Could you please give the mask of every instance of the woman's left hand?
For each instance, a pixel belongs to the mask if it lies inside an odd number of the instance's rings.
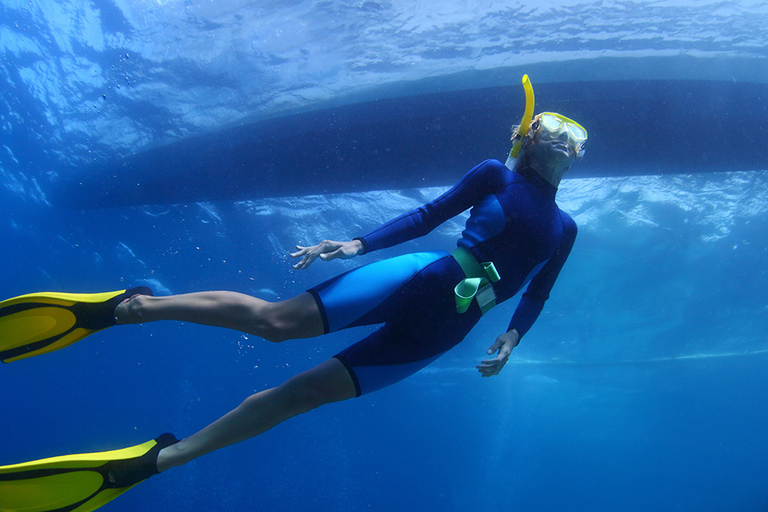
[[[509,331],[500,335],[486,353],[491,355],[498,351],[497,357],[493,359],[483,360],[480,365],[476,366],[480,374],[484,377],[494,376],[499,374],[507,362],[512,351],[519,342],[520,336],[517,330],[513,328]]]

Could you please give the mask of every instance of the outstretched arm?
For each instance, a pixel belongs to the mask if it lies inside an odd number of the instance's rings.
[[[444,222],[470,208],[489,195],[494,193],[504,186],[506,177],[510,172],[499,161],[487,160],[468,171],[455,186],[431,202],[410,211],[382,225],[360,238],[363,243],[365,253],[389,247],[424,236]]]
[[[294,258],[302,258],[298,263],[294,265],[294,269],[306,269],[319,257],[322,261],[327,261],[338,258],[343,259],[349,259],[359,254],[363,251],[363,244],[359,239],[342,242],[325,240],[316,245],[309,247],[296,246],[297,251],[289,255]]]
[[[297,269],[307,269],[318,257],[324,261],[340,258],[348,259],[361,254],[393,246],[425,235],[440,224],[473,206],[480,200],[499,189],[504,183],[504,176],[509,172],[499,161],[487,160],[472,169],[452,188],[433,201],[404,214],[386,223],[363,236],[347,242],[342,242],[325,240],[317,245],[309,247],[297,246],[297,252],[291,253],[293,258],[303,258],[293,267]]]

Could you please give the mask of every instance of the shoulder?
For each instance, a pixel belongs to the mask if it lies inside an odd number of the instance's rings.
[[[515,174],[499,161],[494,159],[488,159],[475,166],[465,175],[464,179],[481,180],[487,185],[496,186],[504,186],[513,180]]]
[[[498,160],[494,159],[489,159],[480,163],[476,168],[482,168],[484,172],[497,174],[504,175],[511,175],[512,173],[507,167]]]

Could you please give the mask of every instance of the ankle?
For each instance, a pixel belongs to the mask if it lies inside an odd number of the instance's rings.
[[[171,468],[180,466],[191,460],[185,452],[179,448],[178,443],[164,448],[158,453],[156,463],[157,471],[161,473]]]
[[[132,324],[141,323],[142,319],[144,302],[150,296],[142,295],[135,295],[124,300],[117,305],[114,312],[115,320],[117,324]]]

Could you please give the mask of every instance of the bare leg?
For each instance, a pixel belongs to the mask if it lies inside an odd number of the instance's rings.
[[[114,313],[119,324],[141,323],[162,320],[175,320],[228,328],[252,334],[277,342],[289,339],[313,337],[323,334],[324,330],[321,313],[315,299],[307,292],[287,300],[273,303],[245,294],[226,291],[212,291],[160,297],[140,295],[118,305]]]
[[[349,399],[356,395],[355,386],[347,370],[339,360],[333,358],[290,379],[282,385],[257,393],[249,397],[236,408],[201,430],[177,443],[162,450],[158,455],[157,466],[160,472],[175,466],[181,465],[210,452],[258,435],[286,420],[324,404]]]
[[[306,292],[289,300],[273,303],[236,292],[212,291],[162,297],[138,296],[117,306],[115,313],[118,323],[139,323],[163,320],[175,320],[228,328],[250,333],[272,341],[282,341],[286,339],[313,337],[325,333],[322,318],[316,299]],[[357,395],[353,380],[342,363],[334,358],[291,378],[282,385],[254,394],[245,400],[236,408],[193,435],[160,451],[156,467],[161,471],[183,464],[210,452],[258,435],[286,420],[324,404],[348,399]]]

